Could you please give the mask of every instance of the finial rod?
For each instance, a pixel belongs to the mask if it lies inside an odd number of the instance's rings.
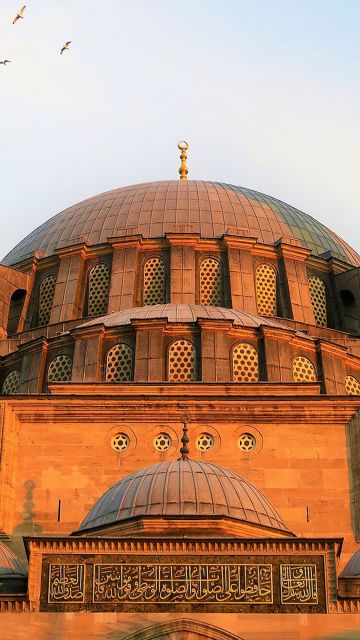
[[[187,161],[187,154],[186,152],[189,147],[189,144],[185,141],[179,141],[178,146],[178,147],[181,151],[180,160],[181,158],[181,165],[179,169],[180,179],[181,180],[187,180],[188,169],[186,161]]]
[[[180,449],[181,457],[182,460],[188,460],[189,453],[188,442],[189,444],[189,439],[187,433],[188,433],[188,429],[187,424],[190,420],[190,416],[186,414],[181,416],[181,420],[183,423],[183,435],[181,439],[182,445]]]

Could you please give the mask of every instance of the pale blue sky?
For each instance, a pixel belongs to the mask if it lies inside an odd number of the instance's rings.
[[[81,199],[112,188],[143,181],[176,178],[180,159],[176,144],[182,138],[189,140],[189,177],[218,180],[253,188],[283,199],[327,224],[359,250],[360,151],[360,0],[87,0],[28,0],[24,20],[13,26],[10,22],[23,2],[0,0],[0,59],[9,58],[13,64],[0,68],[0,200],[1,222],[0,257],[42,221]],[[59,49],[66,40],[73,40],[71,51],[60,57]]]

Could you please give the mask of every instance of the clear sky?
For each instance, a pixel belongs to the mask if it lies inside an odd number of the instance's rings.
[[[60,0],[28,0],[24,18],[14,26],[10,23],[23,2],[0,0],[0,59],[9,58],[13,63],[0,67],[0,165],[1,257],[35,227],[59,211],[84,198],[113,188],[143,181],[177,178],[179,163],[178,139],[189,140],[189,177],[227,182],[269,193],[305,211],[326,224],[360,250],[359,204],[360,200],[360,0]],[[72,40],[71,50],[60,57],[60,47],[67,40]]]

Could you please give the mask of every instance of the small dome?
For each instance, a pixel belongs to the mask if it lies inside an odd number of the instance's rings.
[[[27,577],[27,573],[20,562],[17,557],[10,548],[5,545],[4,543],[0,542],[0,580],[8,577],[11,578]]]
[[[175,461],[159,463],[133,473],[118,482],[99,499],[81,524],[79,530],[81,532],[122,522],[137,517],[187,518],[222,517],[229,518],[287,532],[287,528],[276,511],[262,493],[246,480],[232,471],[207,462],[180,459]]]
[[[27,573],[15,554],[4,543],[0,542],[0,595],[9,594],[24,594],[27,590]]]
[[[303,247],[308,247],[316,256],[329,251],[342,260],[356,265],[360,265],[360,257],[350,246],[333,232],[309,215],[275,198],[256,191],[237,186],[215,182],[190,180],[186,181],[175,180],[145,183],[120,188],[92,197],[72,206],[51,218],[28,235],[4,258],[3,263],[10,266],[22,261],[37,251],[42,257],[52,255],[59,249],[85,242],[90,246],[106,243],[109,238],[139,235],[146,239],[163,237],[166,233],[194,233],[206,238],[220,238],[225,234],[256,237],[260,243],[273,244],[283,236],[299,241]]]
[[[249,313],[237,310],[219,307],[190,304],[160,304],[148,306],[133,308],[116,312],[100,317],[81,325],[83,327],[94,326],[102,323],[105,327],[112,327],[121,326],[129,324],[134,320],[153,320],[164,319],[171,323],[191,323],[195,322],[199,319],[222,321],[231,321],[236,326],[243,326],[249,328],[257,328],[264,325],[280,329],[285,329],[287,328],[275,321]]]
[[[360,549],[354,553],[342,571],[339,577],[342,578],[351,578],[360,577]]]

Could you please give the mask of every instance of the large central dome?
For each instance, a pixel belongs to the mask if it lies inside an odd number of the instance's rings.
[[[158,238],[172,232],[195,233],[205,238],[221,238],[224,234],[243,235],[248,234],[267,244],[272,244],[282,237],[297,239],[305,247],[309,248],[316,256],[330,250],[338,258],[356,265],[360,265],[360,256],[334,233],[308,215],[277,199],[255,191],[236,186],[214,182],[198,181],[161,181],[120,188],[88,199],[61,212],[33,231],[8,254],[3,262],[8,265],[16,264],[36,251],[45,256],[53,254],[57,249],[85,242],[92,246],[108,242],[108,238],[141,234],[145,238]]]

